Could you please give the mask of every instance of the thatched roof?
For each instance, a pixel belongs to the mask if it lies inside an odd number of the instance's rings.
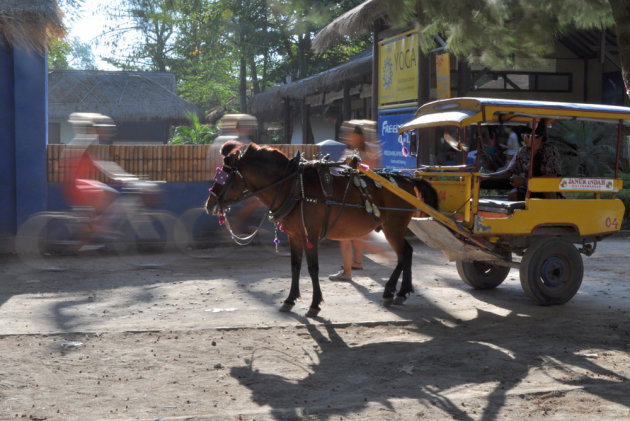
[[[138,121],[165,120],[173,122],[187,122],[186,113],[190,111],[199,114],[198,109],[191,103],[177,96],[171,89],[175,84],[174,75],[166,73],[115,71],[99,71],[70,70],[66,71],[50,71],[48,79],[49,89],[48,94],[49,116],[50,120],[66,120],[72,112],[94,112],[108,115],[116,121]]]
[[[0,5],[0,47],[18,46],[40,52],[46,51],[47,46],[46,38],[62,36],[65,32],[60,11],[54,0],[1,0]]]
[[[391,0],[368,0],[345,13],[335,19],[317,34],[312,43],[313,49],[318,52],[324,51],[347,36],[352,37],[364,35],[372,31],[374,22],[380,19],[386,18],[388,14],[388,8],[391,7]]]
[[[254,96],[250,102],[251,112],[262,120],[271,120],[282,112],[282,102],[285,98],[303,100],[309,95],[334,91],[341,89],[346,81],[350,82],[362,79],[367,75],[371,75],[372,67],[372,50],[367,50],[345,63],[313,76],[266,90]]]

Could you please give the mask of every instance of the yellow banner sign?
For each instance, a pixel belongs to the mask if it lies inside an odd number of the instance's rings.
[[[418,62],[419,58],[418,37],[417,31],[413,30],[379,42],[379,65],[378,86],[379,108],[412,102],[417,103],[418,91]]]
[[[436,67],[437,99],[451,98],[450,68],[450,57],[448,53],[443,54],[436,56]]]

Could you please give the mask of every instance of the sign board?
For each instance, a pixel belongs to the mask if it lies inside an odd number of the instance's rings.
[[[445,99],[451,97],[450,66],[450,56],[448,52],[444,54],[438,55],[436,57],[436,77],[437,99]]]
[[[615,191],[614,186],[614,179],[592,178],[562,178],[559,185],[559,189],[562,191],[584,191],[607,192],[611,192]]]
[[[383,40],[378,45],[379,50],[378,101],[379,108],[389,108],[406,104],[417,104],[418,90],[418,64],[419,58],[418,35],[416,30],[411,30],[394,37]]]
[[[404,108],[393,110],[389,110],[386,112],[379,112],[378,117],[378,134],[382,157],[382,168],[416,168],[416,157],[408,156],[404,156],[400,137],[398,134],[398,127],[414,118],[416,107]],[[406,151],[410,151],[409,138],[404,138]]]

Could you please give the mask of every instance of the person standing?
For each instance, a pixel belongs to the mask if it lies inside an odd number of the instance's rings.
[[[351,120],[342,124],[341,131],[341,139],[347,146],[345,157],[351,156],[358,153],[361,159],[361,163],[373,168],[377,168],[380,166],[381,156],[378,144],[374,142],[367,141],[365,131],[369,129],[375,130],[369,126],[375,126],[375,122],[362,120],[356,121]],[[373,244],[368,240],[368,236],[350,240],[339,240],[343,264],[341,270],[329,276],[329,279],[335,281],[352,281],[352,270],[362,270],[363,251],[366,250],[377,253],[383,253],[385,250]]]

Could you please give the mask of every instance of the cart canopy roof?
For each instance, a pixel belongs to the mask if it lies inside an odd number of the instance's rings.
[[[617,123],[621,122],[626,125],[630,125],[630,108],[626,107],[595,104],[590,104],[502,99],[462,97],[435,101],[425,104],[418,109],[413,120],[399,127],[399,133],[421,128],[430,127],[450,126],[463,127],[473,124],[528,124],[534,119],[564,120],[571,119],[611,123]]]

